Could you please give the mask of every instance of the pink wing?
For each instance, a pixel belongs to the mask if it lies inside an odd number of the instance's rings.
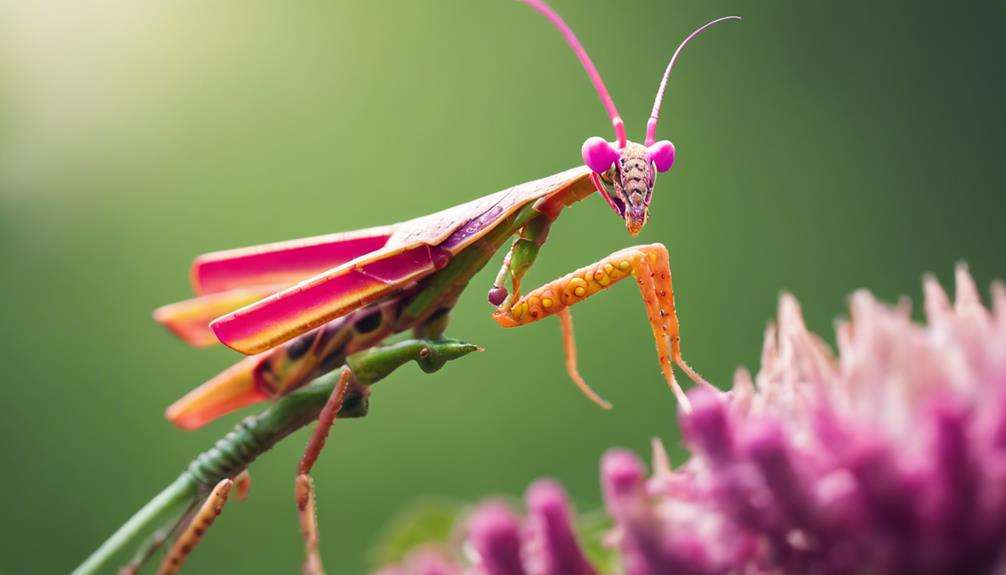
[[[197,297],[184,301],[163,306],[154,311],[154,319],[187,343],[198,348],[218,343],[218,339],[208,327],[212,320],[277,292],[296,282],[382,248],[395,230],[395,226],[383,226],[360,230],[209,253],[197,257],[191,268],[192,285]]]
[[[368,254],[297,284],[213,321],[210,326],[219,340],[229,347],[246,354],[259,353],[353,310],[378,300],[445,265],[450,258],[449,254],[424,244],[409,248],[391,247]]]
[[[358,308],[383,298],[446,265],[453,256],[481,237],[506,217],[528,203],[546,198],[593,192],[586,167],[578,167],[549,177],[519,185],[433,214],[398,224],[383,247],[307,279],[280,292],[217,319],[210,326],[221,342],[245,354],[259,353]]]
[[[384,226],[360,230],[209,253],[197,257],[191,268],[191,280],[194,291],[198,295],[220,292],[243,287],[267,285],[287,285],[340,265],[356,258],[384,247],[394,231],[396,226]]]

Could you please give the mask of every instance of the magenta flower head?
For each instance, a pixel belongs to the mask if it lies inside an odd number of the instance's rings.
[[[694,505],[717,534],[702,538],[707,557],[726,559],[733,569],[771,569],[783,572],[978,573],[1005,567],[1006,515],[1006,296],[1001,284],[993,288],[993,309],[986,309],[966,268],[958,267],[956,301],[953,305],[934,279],[925,279],[925,325],[913,324],[907,303],[889,308],[862,290],[851,297],[851,319],[838,323],[838,357],[805,328],[797,301],[787,294],[781,299],[778,322],[767,330],[760,373],[753,379],[742,370],[736,375],[732,391],[722,395],[699,389],[692,394],[693,409],[681,424],[694,457],[677,470],[657,469],[649,484],[663,531],[689,531],[695,524],[675,518],[675,508]],[[616,516],[620,530],[629,533],[633,526]]]
[[[622,556],[622,564],[627,575],[655,575],[667,573],[693,573],[712,572],[704,547],[694,533],[666,529],[655,500],[650,497],[647,490],[644,465],[635,455],[623,450],[613,450],[605,455],[602,464],[602,484],[608,510],[618,526],[615,539]]]
[[[529,515],[527,519],[527,548],[530,573],[534,575],[595,575],[596,571],[588,562],[578,543],[573,526],[573,514],[564,491],[558,484],[550,480],[540,480],[529,488],[525,497]]]
[[[519,520],[504,503],[490,502],[479,507],[472,516],[469,523],[469,539],[476,553],[479,572],[485,575],[525,575],[521,557],[521,541]]]
[[[588,562],[574,533],[572,513],[564,491],[557,483],[543,479],[531,486],[526,495],[528,515],[522,522],[502,503],[490,501],[478,507],[468,520],[468,541],[472,551],[473,574],[482,575],[596,575],[596,571]]]
[[[455,561],[446,554],[434,548],[420,548],[409,554],[399,566],[391,566],[376,572],[375,575],[462,575],[462,571]]]
[[[993,285],[991,307],[985,307],[967,269],[959,265],[954,302],[931,277],[924,280],[924,324],[914,323],[907,303],[889,307],[862,290],[850,298],[850,318],[837,324],[837,354],[805,327],[797,300],[787,294],[781,298],[777,321],[767,328],[760,371],[753,377],[739,369],[729,393],[699,387],[690,394],[692,409],[681,416],[682,435],[693,455],[673,469],[659,441],[655,441],[651,471],[632,453],[614,448],[603,457],[600,483],[613,527],[604,542],[617,553],[618,572],[627,575],[770,573],[942,574],[1006,572],[1006,287]],[[482,505],[469,524],[468,540],[475,556],[473,573],[488,575],[587,575],[598,573],[587,561],[574,533],[570,507],[559,485],[546,481],[535,484],[527,493],[528,517],[521,521],[500,503]]]

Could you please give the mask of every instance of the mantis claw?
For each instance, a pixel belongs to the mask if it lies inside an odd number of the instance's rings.
[[[679,327],[674,299],[668,252],[661,243],[631,247],[618,251],[599,261],[546,284],[513,301],[510,306],[502,306],[492,316],[502,327],[516,327],[558,314],[562,323],[568,373],[579,389],[591,400],[605,408],[611,407],[587,386],[577,370],[575,348],[572,338],[572,323],[568,313],[568,308],[630,276],[636,281],[644,303],[656,346],[660,366],[667,383],[685,412],[690,411],[689,400],[675,378],[672,365],[676,365],[696,384],[716,389],[685,362],[681,354]]]

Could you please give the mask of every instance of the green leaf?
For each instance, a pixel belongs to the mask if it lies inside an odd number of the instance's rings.
[[[460,519],[466,507],[460,504],[443,500],[430,499],[418,502],[407,509],[398,516],[379,538],[377,543],[370,553],[373,564],[379,567],[400,562],[412,550],[425,545],[434,545],[447,548],[456,521]]]
[[[577,533],[581,546],[585,553],[589,562],[601,573],[617,573],[619,564],[617,550],[604,545],[604,538],[613,528],[613,522],[602,509],[593,512],[582,514],[578,518],[576,527]]]

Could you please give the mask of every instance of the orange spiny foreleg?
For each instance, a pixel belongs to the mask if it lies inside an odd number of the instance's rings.
[[[666,248],[660,244],[633,247],[618,251],[603,259],[535,289],[512,303],[508,309],[498,309],[492,316],[502,327],[514,327],[527,324],[552,315],[559,315],[563,325],[568,370],[572,379],[589,398],[594,399],[577,371],[568,308],[630,276],[634,276],[644,302],[655,342],[662,373],[684,410],[690,410],[690,403],[675,379],[672,361],[678,364],[695,382],[706,382],[681,359],[679,329],[674,303]]]
[[[677,381],[674,375],[671,363],[671,351],[670,340],[654,284],[654,275],[650,262],[651,253],[641,251],[634,261],[634,275],[647,311],[647,315],[656,345],[660,367],[666,381],[678,400],[686,411],[690,411],[690,403]]]
[[[224,479],[217,484],[168,552],[156,573],[160,575],[173,575],[179,571],[190,554],[201,541],[205,534],[222,510],[228,498],[232,486],[234,482],[230,479]]]
[[[658,298],[665,313],[667,331],[670,341],[673,360],[686,374],[695,383],[710,387],[714,387],[692,368],[683,358],[681,352],[679,323],[676,310],[668,250],[661,244],[653,244],[653,251],[657,259],[653,266],[654,280]]]

